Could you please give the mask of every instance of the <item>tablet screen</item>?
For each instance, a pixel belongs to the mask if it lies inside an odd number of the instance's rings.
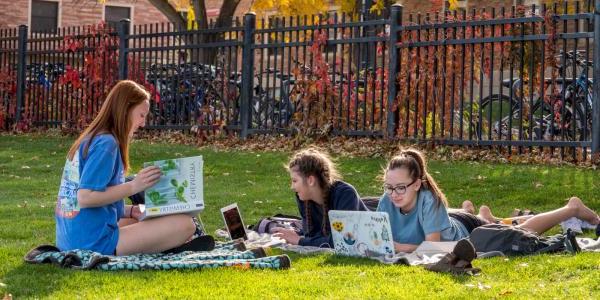
[[[245,240],[247,239],[246,232],[242,221],[241,216],[237,207],[232,207],[232,208],[222,212],[224,219],[232,240],[242,238]]]

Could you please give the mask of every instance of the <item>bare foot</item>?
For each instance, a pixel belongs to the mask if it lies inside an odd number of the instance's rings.
[[[462,209],[468,213],[473,214],[475,214],[475,208],[473,204],[470,200],[465,200],[462,204]]]
[[[479,212],[478,217],[479,217],[485,220],[489,223],[495,223],[497,220],[497,218],[493,216],[489,207],[484,205],[483,205],[479,208]]]
[[[596,213],[585,205],[578,197],[573,197],[569,199],[567,206],[576,209],[576,217],[582,220],[586,221],[591,224],[596,225],[600,223],[600,218],[597,213]]]

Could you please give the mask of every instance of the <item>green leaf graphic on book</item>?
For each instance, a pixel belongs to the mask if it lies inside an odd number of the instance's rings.
[[[180,186],[175,178],[171,180],[171,185],[175,187],[176,189],[175,194],[177,199],[181,202],[187,203],[187,202],[184,195],[185,195],[185,189],[188,185],[188,181],[186,179]]]
[[[161,195],[161,193],[157,191],[153,190],[147,193],[150,200],[155,206],[158,205],[162,205],[167,203],[169,201],[165,199],[164,195]]]
[[[173,160],[165,160],[163,165],[160,167],[161,171],[166,173],[167,172],[171,170],[176,170],[177,168],[177,166]]]

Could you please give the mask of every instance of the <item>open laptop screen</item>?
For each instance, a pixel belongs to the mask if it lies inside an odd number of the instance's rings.
[[[247,241],[247,237],[244,225],[238,207],[236,203],[235,203],[220,209],[226,226],[230,236],[232,240],[242,238]]]

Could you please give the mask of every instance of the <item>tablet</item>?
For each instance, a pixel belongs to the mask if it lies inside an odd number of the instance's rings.
[[[231,239],[233,240],[241,238],[247,241],[247,236],[240,212],[236,202],[232,204],[225,207],[221,208],[221,213],[227,229]]]

